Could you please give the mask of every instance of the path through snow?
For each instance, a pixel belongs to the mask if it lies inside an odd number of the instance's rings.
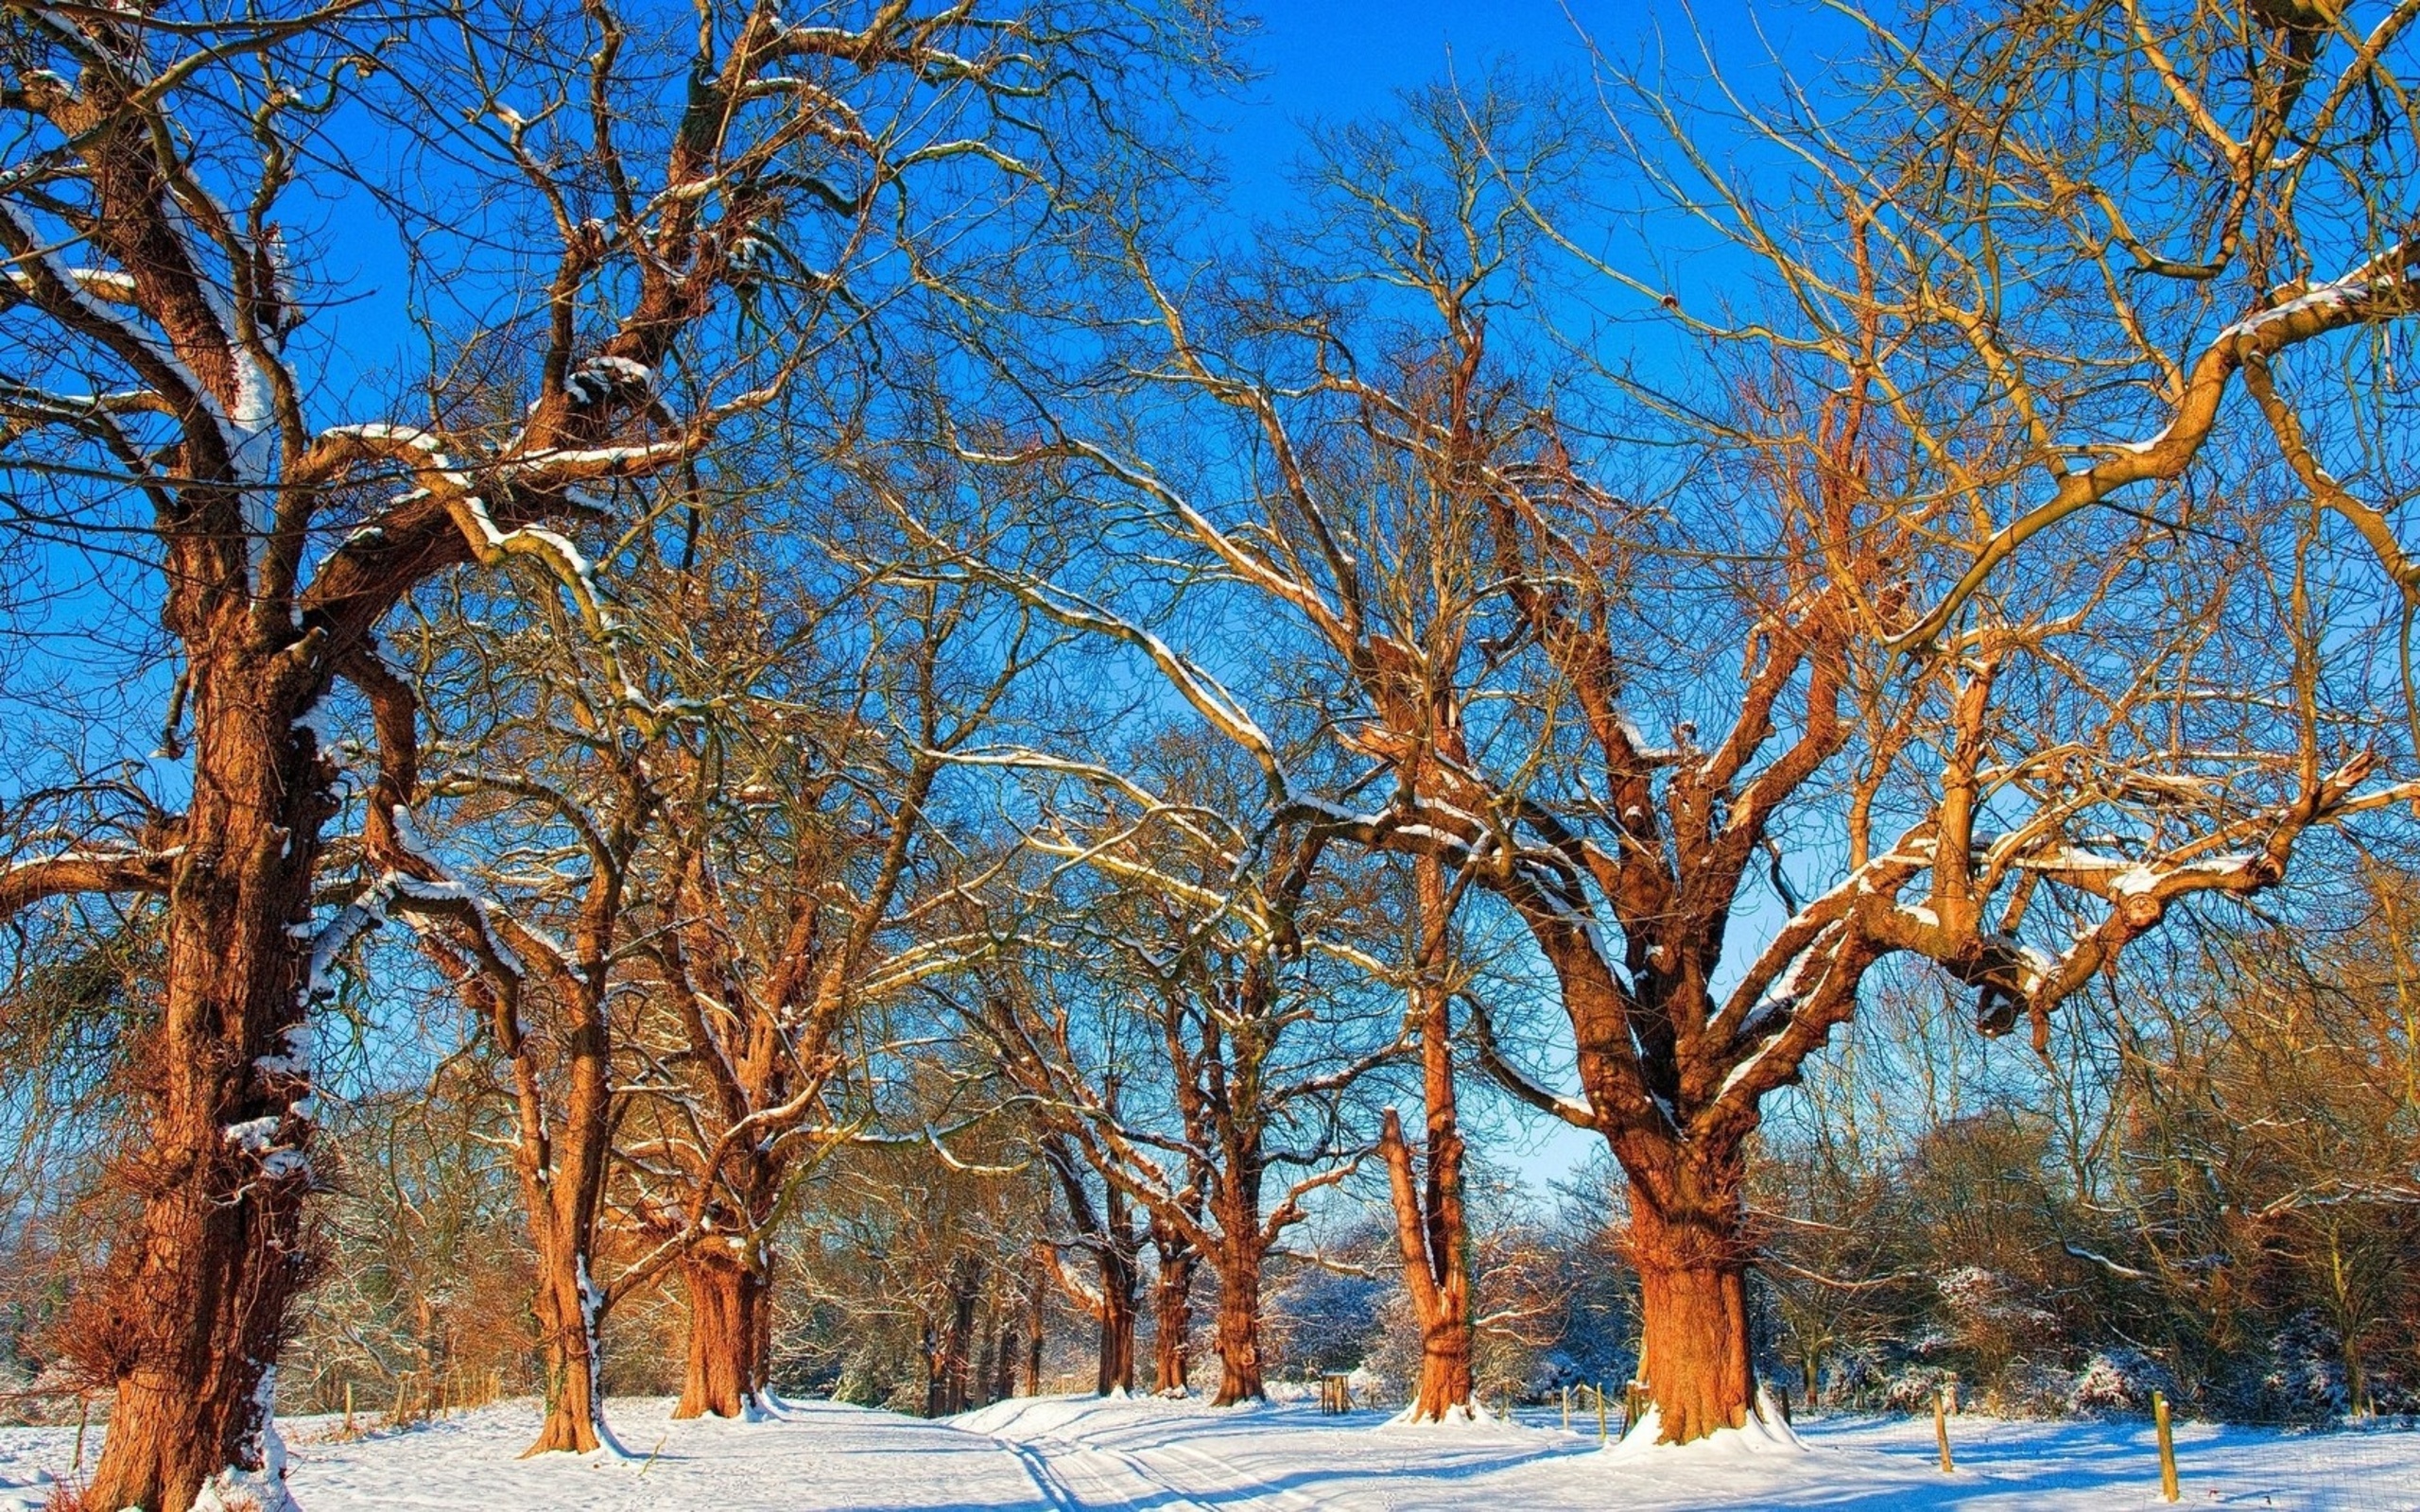
[[[290,1424],[294,1489],[306,1512],[510,1508],[519,1512],[1556,1512],[1603,1509],[1824,1508],[1835,1512],[1945,1508],[1971,1512],[2061,1512],[2160,1505],[2149,1425],[2133,1422],[2005,1422],[1968,1416],[1952,1421],[1958,1473],[1938,1471],[1929,1420],[1834,1418],[1801,1424],[1811,1452],[1747,1453],[1735,1448],[1604,1455],[1590,1433],[1564,1434],[1554,1422],[1414,1430],[1383,1426],[1374,1414],[1325,1419],[1303,1405],[1221,1411],[1195,1402],[1047,1398],[1005,1402],[941,1423],[811,1401],[767,1424],[671,1423],[668,1400],[616,1400],[610,1418],[636,1459],[515,1458],[537,1427],[533,1406],[511,1402],[406,1432],[337,1441],[323,1419]],[[2184,1504],[2297,1512],[2412,1512],[2420,1507],[2420,1433],[2295,1435],[2181,1424]],[[0,1430],[0,1512],[40,1507],[73,1454],[73,1430]]]

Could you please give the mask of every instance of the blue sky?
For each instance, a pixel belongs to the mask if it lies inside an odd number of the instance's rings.
[[[1274,186],[1286,160],[1299,146],[1298,125],[1308,119],[1340,120],[1385,112],[1396,92],[1444,77],[1449,70],[1467,77],[1508,60],[1527,73],[1585,75],[1589,39],[1616,63],[1637,64],[1665,50],[1681,72],[1696,72],[1699,37],[1728,68],[1756,73],[1769,52],[1803,68],[1844,38],[1844,26],[1815,5],[1712,0],[1687,7],[1673,0],[1268,0],[1258,10],[1258,33],[1246,47],[1264,76],[1226,115],[1225,151],[1240,185]]]

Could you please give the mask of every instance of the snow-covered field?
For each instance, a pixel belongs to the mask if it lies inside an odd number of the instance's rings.
[[[2156,1462],[2148,1424],[1952,1419],[1955,1474],[1939,1471],[1930,1421],[1846,1418],[1803,1421],[1804,1452],[1735,1442],[1674,1452],[1636,1443],[1601,1452],[1592,1432],[1564,1434],[1549,1413],[1528,1424],[1411,1430],[1383,1425],[1376,1413],[1325,1419],[1303,1405],[1219,1412],[1198,1403],[1104,1402],[1086,1397],[1017,1400],[939,1423],[823,1403],[796,1403],[776,1422],[672,1424],[666,1400],[616,1400],[610,1415],[632,1458],[515,1458],[537,1424],[528,1403],[505,1404],[406,1432],[337,1441],[320,1419],[289,1425],[293,1487],[306,1512],[396,1508],[510,1508],[519,1512],[929,1512],[1025,1509],[1040,1512],[1309,1512],[1317,1507],[1392,1512],[1546,1512],[1607,1508],[2043,1509],[2159,1506]],[[2187,1424],[2178,1428],[2184,1504],[2344,1512],[2420,1508],[2420,1432],[2287,1435]],[[74,1430],[0,1430],[0,1510],[40,1507],[72,1459]]]

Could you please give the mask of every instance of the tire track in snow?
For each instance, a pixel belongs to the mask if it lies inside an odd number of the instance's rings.
[[[1321,1512],[1322,1503],[1290,1489],[1265,1487],[1236,1472],[1215,1456],[1177,1445],[1156,1444],[1139,1453],[1067,1438],[1056,1434],[1041,1434],[1028,1440],[989,1435],[1013,1454],[1054,1512]],[[1159,1453],[1210,1472],[1204,1485],[1188,1476],[1182,1486],[1143,1455]]]
[[[1182,1442],[1164,1442],[1153,1446],[1152,1452],[1212,1472],[1213,1480],[1202,1489],[1220,1496],[1220,1508],[1259,1506],[1273,1512],[1322,1512],[1322,1503],[1306,1494],[1290,1488],[1270,1486],[1243,1476],[1219,1457]]]
[[[997,1435],[988,1435],[1013,1455],[1045,1502],[1056,1512],[1083,1512],[1082,1504],[1049,1465],[1046,1459],[1030,1445]]]

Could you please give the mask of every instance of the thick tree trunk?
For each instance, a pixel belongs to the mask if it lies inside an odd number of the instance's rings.
[[[690,1311],[686,1369],[683,1393],[672,1417],[679,1420],[709,1416],[730,1418],[754,1418],[762,1410],[764,1315],[769,1300],[762,1275],[744,1250],[735,1250],[733,1239],[718,1237],[698,1246],[683,1260],[682,1269]]]
[[[524,1452],[524,1457],[553,1452],[586,1453],[604,1448],[619,1449],[602,1421],[596,1294],[590,1278],[584,1245],[542,1243],[539,1248],[539,1278],[532,1307],[540,1328],[546,1414],[537,1439]]]
[[[1134,1386],[1138,1310],[1136,1304],[1137,1280],[1133,1264],[1126,1256],[1103,1250],[1100,1267],[1101,1305],[1098,1314],[1098,1349],[1096,1390],[1100,1396],[1131,1395]]]
[[[1158,1261],[1155,1289],[1154,1394],[1179,1398],[1189,1394],[1191,1295],[1200,1262],[1199,1252],[1182,1239],[1160,1238],[1158,1246]]]
[[[532,1048],[523,1035],[514,999],[498,1000],[497,1038],[514,1076],[519,1127],[514,1158],[539,1271],[531,1310],[538,1324],[547,1416],[525,1457],[551,1452],[624,1452],[602,1421],[600,1335],[604,1297],[592,1271],[598,1214],[602,1203],[613,1108],[609,1040],[600,1004],[586,990],[557,1006],[568,1027],[562,1045],[564,1091],[559,1127],[548,1115],[546,1088]]]
[[[1261,1280],[1259,1253],[1235,1245],[1219,1268],[1219,1295],[1216,1317],[1218,1349],[1223,1375],[1213,1405],[1221,1406],[1266,1399],[1258,1337]]]
[[[116,1177],[143,1201],[131,1233],[113,1243],[104,1280],[78,1300],[76,1353],[115,1380],[112,1422],[87,1497],[93,1506],[183,1512],[212,1481],[272,1512],[286,1503],[270,1383],[290,1305],[311,1270],[300,1217],[312,1179],[305,1154],[311,1128],[295,1106],[310,1090],[302,1042],[312,881],[321,827],[334,809],[313,735],[292,726],[319,687],[301,685],[306,662],[220,653],[193,640],[194,793],[165,905],[166,968],[161,1020],[135,1051],[134,1072],[147,1106],[147,1145],[118,1164]],[[248,606],[236,602],[212,629],[228,640],[249,639]]]
[[[1633,1211],[1628,1248],[1640,1278],[1642,1324],[1641,1374],[1659,1417],[1659,1442],[1678,1444],[1695,1441],[1722,1429],[1744,1427],[1754,1407],[1754,1389],[1746,1299],[1747,1246],[1742,1231],[1744,1217],[1736,1177],[1704,1183],[1683,1180],[1666,1184],[1689,1188],[1685,1200],[1657,1205],[1634,1179],[1632,1188]]]

